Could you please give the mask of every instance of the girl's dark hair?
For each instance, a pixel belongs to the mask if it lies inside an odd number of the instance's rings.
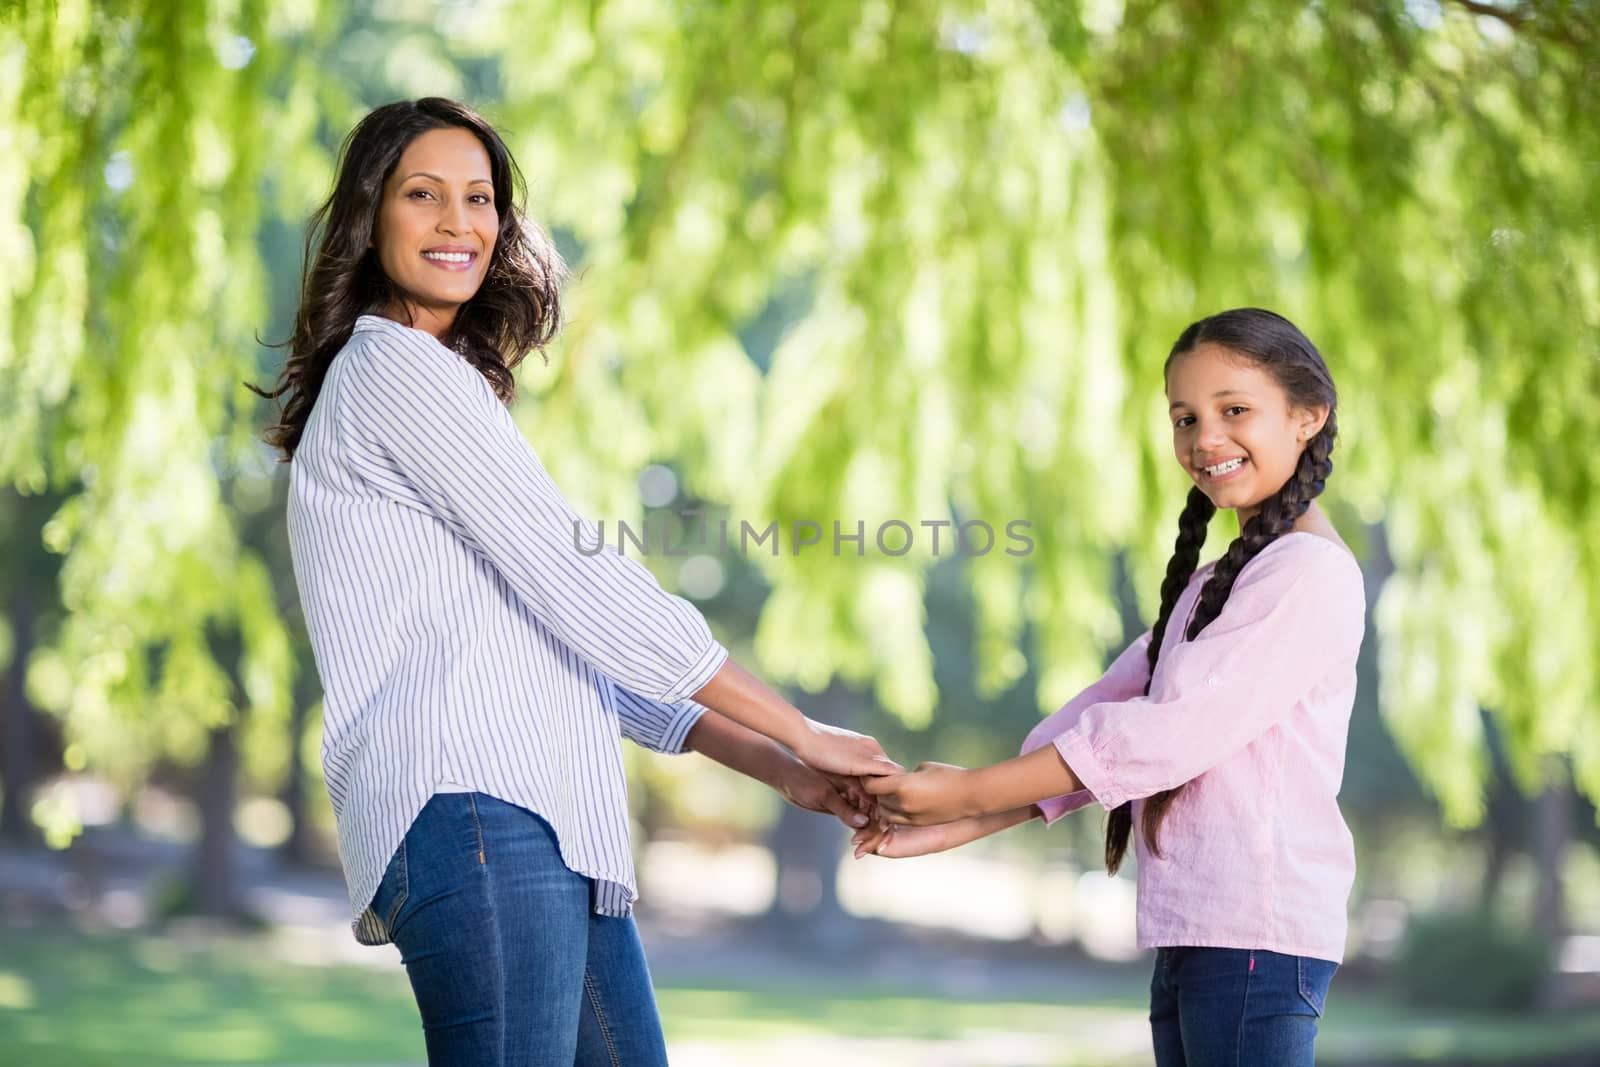
[[[1266,499],[1221,557],[1201,591],[1183,638],[1191,641],[1220,614],[1242,569],[1270,543],[1287,533],[1323,489],[1333,466],[1330,457],[1336,437],[1336,391],[1327,367],[1314,345],[1288,320],[1265,309],[1245,308],[1221,312],[1189,325],[1174,344],[1164,366],[1164,374],[1176,359],[1205,343],[1218,345],[1269,372],[1287,395],[1291,407],[1328,407],[1328,416],[1319,432],[1307,441],[1294,473],[1278,491]],[[1179,521],[1179,532],[1161,589],[1161,606],[1147,653],[1151,679],[1174,607],[1195,571],[1210,519],[1217,509],[1198,487],[1191,488]],[[1132,828],[1132,802],[1122,804],[1111,813],[1106,832],[1105,862],[1109,872],[1115,873],[1125,855]],[[1142,808],[1141,831],[1147,847],[1159,856],[1159,826],[1186,784],[1147,797]]]
[[[463,128],[477,137],[489,157],[499,229],[485,277],[477,293],[460,307],[444,340],[483,375],[502,401],[509,402],[516,390],[512,372],[527,352],[549,343],[559,324],[559,289],[565,269],[548,235],[521,215],[524,181],[502,139],[484,119],[468,107],[445,98],[431,97],[382,105],[363,118],[345,139],[335,189],[311,217],[305,242],[301,297],[284,369],[271,392],[248,386],[267,399],[283,398],[279,420],[265,431],[265,439],[291,461],[333,358],[350,338],[357,316],[382,309],[405,295],[382,271],[376,249],[370,248],[385,184],[407,146],[421,133],[442,128]]]

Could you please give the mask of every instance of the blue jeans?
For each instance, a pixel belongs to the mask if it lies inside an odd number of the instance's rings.
[[[553,830],[538,815],[478,792],[435,794],[415,820],[392,859],[372,903],[399,949],[420,1011],[430,1067],[666,1067],[666,1051],[647,966],[633,920],[594,914],[590,881],[564,866]]]
[[[1150,1018],[1156,1067],[1311,1067],[1318,1020],[1323,1014],[1328,988],[1338,964],[1328,961],[1258,950],[1177,947],[1158,949],[1152,982]]]

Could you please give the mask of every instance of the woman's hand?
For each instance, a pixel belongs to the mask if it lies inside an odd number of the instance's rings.
[[[903,770],[900,765],[889,759],[875,738],[806,718],[800,735],[793,740],[790,746],[797,758],[814,769],[830,774],[865,778],[894,774]]]
[[[918,826],[946,823],[983,814],[973,783],[973,772],[957,766],[941,763],[923,762],[912,772],[865,779],[863,787],[877,799],[882,817],[891,823]]]
[[[876,816],[876,802],[864,789],[858,777],[830,774],[805,765],[790,751],[775,741],[717,712],[708,709],[691,728],[685,740],[685,747],[771,787],[789,802],[802,809],[837,816],[849,826],[861,828]]]
[[[875,812],[875,803],[856,778],[826,774],[790,758],[769,784],[789,802],[800,809],[835,816],[852,828],[861,829],[867,827]]]

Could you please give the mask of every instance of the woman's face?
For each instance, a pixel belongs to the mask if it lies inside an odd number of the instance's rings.
[[[417,136],[406,148],[384,186],[373,241],[383,272],[404,293],[404,300],[385,310],[387,315],[439,336],[452,325],[457,309],[477,292],[486,274],[499,229],[489,157],[480,140],[468,130],[452,127],[432,130]]]
[[[1174,360],[1166,376],[1176,458],[1190,478],[1218,508],[1236,508],[1241,524],[1254,515],[1264,501],[1284,485],[1294,473],[1306,443],[1322,426],[1328,414],[1327,408],[1296,408],[1271,374],[1242,355],[1215,344],[1204,343]]]

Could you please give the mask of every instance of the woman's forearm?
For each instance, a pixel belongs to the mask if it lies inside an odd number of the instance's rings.
[[[800,711],[760,680],[729,659],[691,699],[742,726],[797,751],[806,730],[806,719]],[[706,752],[713,760],[718,757]]]
[[[693,697],[696,702],[786,747],[796,758],[817,771],[846,776],[880,776],[901,771],[900,766],[887,758],[875,739],[809,719],[762,682],[729,659]]]
[[[852,828],[865,827],[873,804],[856,779],[831,776],[807,765],[778,743],[714,711],[707,710],[694,724],[685,740],[685,747],[770,787],[790,803],[802,809],[835,816]]]
[[[712,709],[702,716],[690,730],[685,740],[685,748],[695,751],[728,768],[771,786],[776,786],[787,763],[793,762],[793,757],[771,739]]]

